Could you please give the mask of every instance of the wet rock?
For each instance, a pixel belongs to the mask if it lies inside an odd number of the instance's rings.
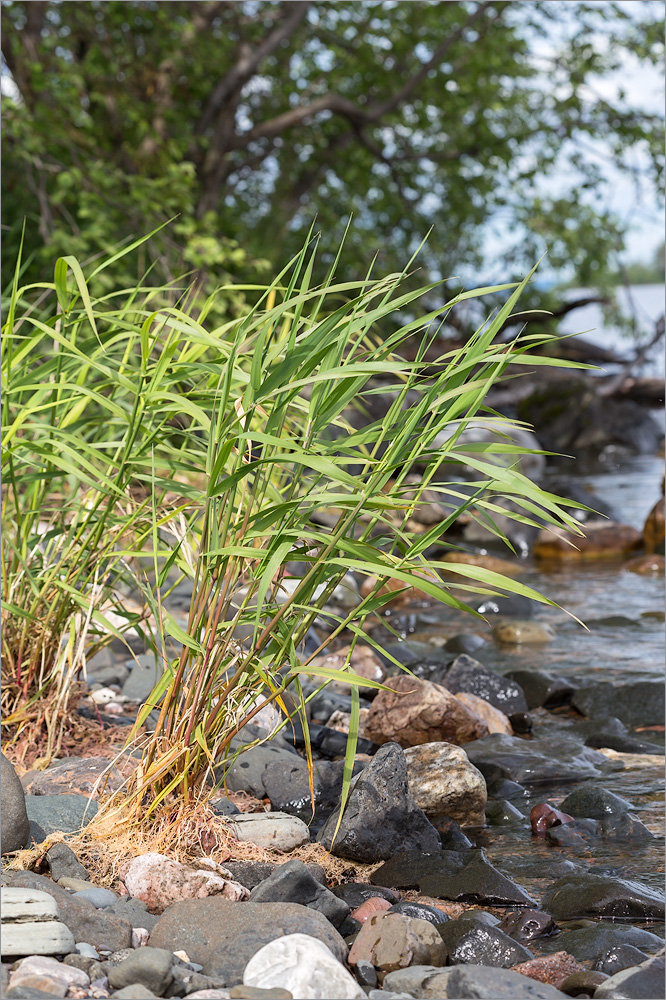
[[[518,735],[529,735],[532,733],[534,724],[532,716],[527,713],[511,713],[508,718],[513,734]]]
[[[3,753],[0,753],[0,762],[1,831],[0,838],[3,855],[24,848],[27,844],[30,832],[29,819],[26,810],[24,790],[13,766]]]
[[[442,648],[447,652],[454,654],[464,654],[471,655],[479,651],[482,647],[486,645],[486,640],[482,637],[474,633],[462,633],[449,638]]]
[[[571,954],[580,961],[593,961],[602,953],[620,947],[630,946],[652,954],[663,946],[663,939],[652,933],[641,928],[595,922],[590,926],[564,931],[557,939],[557,946]]]
[[[313,751],[325,758],[334,759],[345,756],[347,744],[347,734],[327,726],[310,723],[308,730],[308,738]],[[294,747],[305,748],[307,742],[301,724],[296,720],[292,720],[289,727],[284,732],[284,739],[290,741]],[[373,743],[370,739],[358,738],[356,747],[357,753],[373,754],[377,748],[377,744]],[[307,686],[303,684],[304,692]]]
[[[664,747],[628,735],[614,734],[592,733],[585,738],[585,745],[589,747],[610,749],[619,753],[664,755]]]
[[[529,741],[501,734],[494,734],[466,745],[465,750],[471,763],[480,770],[489,784],[502,779],[508,779],[524,785],[536,784],[543,785],[562,784],[599,776],[609,766],[604,756],[585,746],[576,738],[563,736],[538,738]]]
[[[477,566],[505,576],[516,577],[524,574],[525,568],[520,562],[508,560],[485,554],[465,552],[461,551],[457,552],[451,551],[442,556],[439,567],[441,572],[447,571],[447,563],[452,564]],[[450,572],[463,582],[461,574]],[[460,652],[471,652],[468,650],[460,650]]]
[[[651,959],[637,967],[624,970],[615,974],[599,986],[594,994],[595,1000],[660,1000],[664,990],[664,959],[663,955]]]
[[[579,819],[563,825],[554,827],[546,831],[546,842],[555,846],[584,849],[595,842],[600,840],[602,833],[601,825],[597,820]]]
[[[504,933],[519,941],[529,941],[539,938],[552,936],[558,928],[550,915],[537,910],[530,909],[508,912],[502,919],[499,926]]]
[[[640,547],[642,540],[640,533],[635,529],[627,525],[605,521],[590,521],[583,526],[584,536],[579,536],[569,532],[545,528],[541,530],[534,544],[533,553],[537,560],[559,562],[619,558],[633,552]]]
[[[296,902],[321,912],[336,928],[341,925],[350,912],[349,906],[317,881],[303,862],[293,859],[275,869],[268,878],[261,882],[250,894],[250,902]]]
[[[366,922],[359,933],[351,948],[348,961],[352,965],[361,960],[371,962],[377,971],[380,982],[385,974],[413,964],[444,965],[446,958],[446,950],[439,933],[430,922],[408,917],[397,913],[375,915]]]
[[[381,897],[387,900],[390,905],[400,902],[400,895],[390,889],[380,885],[370,885],[366,883],[343,883],[330,890],[339,898],[343,900],[353,909],[359,907],[366,901],[372,898]]]
[[[666,570],[666,561],[663,554],[654,554],[639,556],[630,560],[623,565],[623,570],[645,576],[663,578]]]
[[[479,770],[470,763],[464,749],[448,743],[436,742],[405,749],[405,755],[410,790],[417,804],[433,821],[442,816],[450,817],[463,826],[483,825],[485,821],[484,813],[487,797],[485,780]]]
[[[535,805],[530,812],[530,821],[534,835],[540,837],[545,837],[546,831],[556,826],[573,823],[575,817],[565,812],[557,809],[548,803],[544,802]]]
[[[51,877],[56,882],[65,877],[72,877],[88,881],[89,877],[87,870],[78,860],[76,856],[69,846],[61,842],[53,845],[46,853],[47,860]]]
[[[482,719],[486,724],[489,733],[505,733],[511,735],[513,731],[511,723],[505,714],[501,711],[482,698],[468,692],[459,692],[455,697],[467,708]]]
[[[245,969],[243,979],[245,985],[267,989],[278,987],[289,991],[292,996],[309,1000],[318,1000],[334,996],[343,1000],[365,1000],[365,992],[324,944],[300,933],[295,933],[270,942],[253,955]]]
[[[282,866],[277,863],[269,862],[240,861],[242,862],[228,862],[224,865],[235,881],[239,882],[249,890],[252,890],[271,875],[275,870]],[[326,875],[322,867],[316,864],[307,864],[306,866],[316,880],[323,886],[327,887]]]
[[[370,875],[371,881],[377,884],[386,884],[398,888],[417,888],[424,894],[436,898],[479,903],[487,905],[509,906],[514,905],[533,906],[534,902],[522,888],[496,870],[490,863],[481,849],[467,852],[443,851],[437,853],[421,854],[412,851],[402,852],[396,855]]]
[[[629,812],[618,816],[609,816],[600,821],[602,833],[605,839],[622,841],[633,844],[641,844],[655,839],[649,829],[634,815]]]
[[[527,711],[528,706],[521,688],[516,682],[492,671],[470,656],[463,654],[456,658],[442,679],[443,685],[454,694],[465,692],[473,694],[485,700],[508,716],[510,713]]]
[[[141,984],[158,996],[163,996],[172,984],[174,978],[171,969],[174,959],[173,953],[169,950],[152,947],[143,947],[135,951],[123,961],[109,970],[108,977],[110,987],[114,989],[121,989],[132,984]]]
[[[561,985],[561,989],[567,996],[576,997],[591,997],[598,986],[608,978],[604,974],[590,970],[584,970],[571,974]]]
[[[106,757],[85,757],[65,760],[43,771],[28,771],[21,780],[26,794],[34,795],[56,795],[61,793],[78,794],[88,797],[97,798],[100,793],[109,793],[118,790],[136,765],[131,758],[123,758],[114,764]]]
[[[523,690],[529,710],[539,707],[551,709],[569,703],[576,688],[569,681],[563,678],[559,678],[549,672],[536,670],[521,670],[508,671],[504,676],[517,682]]]
[[[577,873],[558,880],[545,894],[542,905],[557,921],[586,917],[606,917],[639,920],[664,918],[664,894],[637,882],[607,876],[583,873]]]
[[[506,968],[531,960],[534,956],[529,950],[512,938],[505,934],[497,927],[488,925],[472,919],[461,917],[439,927],[439,932],[446,947],[448,965],[470,964]]]
[[[664,556],[665,522],[665,504],[663,495],[657,502],[648,515],[643,528],[643,540],[646,554],[658,553]]]
[[[130,921],[108,910],[98,910],[88,901],[77,899],[63,888],[53,883],[50,879],[26,871],[2,873],[2,884],[20,888],[37,889],[47,893],[55,899],[60,915],[60,920],[70,929],[75,941],[84,941],[96,948],[113,951],[130,946],[132,926]]]
[[[307,761],[292,754],[291,762],[273,762],[266,767],[263,773],[264,788],[274,810],[290,814],[299,815],[303,819],[311,817],[312,806],[310,788],[310,781]],[[312,775],[315,797],[315,812],[318,818],[324,819],[328,817],[339,801],[343,785],[344,760],[335,761],[317,760],[312,764]],[[354,761],[353,775],[358,774],[366,765],[367,761]]]
[[[475,846],[473,842],[463,831],[457,822],[448,816],[433,818],[433,822],[440,836],[442,850],[448,850],[465,851]]]
[[[664,723],[664,684],[656,681],[639,681],[621,685],[602,683],[580,688],[573,695],[572,704],[581,714],[594,718],[609,716],[616,717],[629,726],[634,727]]]
[[[625,969],[634,967],[643,963],[649,956],[632,945],[622,944],[603,951],[595,960],[593,966],[594,970],[610,976]]]
[[[469,711],[446,689],[440,685],[402,674],[386,681],[387,690],[380,691],[371,704],[366,723],[366,735],[378,744],[394,741],[405,747],[435,742],[463,744],[487,734],[487,728],[483,720]]]
[[[489,797],[505,799],[511,801],[519,801],[525,798],[529,795],[528,789],[516,782],[502,777],[494,776],[490,776],[486,778]]]
[[[476,609],[481,615],[523,619],[531,618],[539,606],[537,602],[521,595],[511,594],[507,595],[495,595],[491,597],[487,597],[476,603]],[[529,533],[529,545],[530,549],[533,539],[536,535],[536,529],[531,529]],[[528,551],[524,548],[525,555]]]
[[[247,898],[247,889],[222,873],[202,868],[194,868],[173,860],[164,855],[153,852],[135,858],[119,867],[119,877],[124,883],[129,895],[146,903],[150,913],[161,914],[172,903],[187,899],[219,895],[226,899],[237,900]]]
[[[555,634],[553,628],[540,622],[528,621],[518,620],[498,622],[493,628],[493,637],[497,642],[510,645],[519,645],[546,644],[552,641]]]
[[[151,946],[185,950],[191,961],[201,964],[204,975],[224,977],[231,984],[239,982],[250,959],[265,945],[274,940],[293,934],[303,934],[320,941],[328,947],[339,962],[344,962],[347,955],[347,948],[343,940],[323,915],[309,908],[293,903],[237,903],[217,897],[201,900],[189,900],[173,904],[161,917],[151,935]]]
[[[563,984],[569,976],[584,971],[582,966],[570,955],[561,950],[549,955],[537,957],[515,966],[513,970],[527,977],[552,986],[561,990]]]
[[[401,845],[404,849],[428,851],[437,849],[440,842],[437,832],[417,805],[409,790],[407,765],[404,752],[397,744],[391,743],[380,748],[368,765],[352,782],[341,823],[336,835],[337,812],[333,813],[316,838],[335,855],[364,863],[371,863],[391,857]]]
[[[509,969],[492,968],[481,966],[459,965],[452,969],[446,981],[446,995],[449,1000],[508,1000],[556,1000],[565,996],[559,990],[545,983],[537,982]]]
[[[374,896],[367,899],[350,913],[351,918],[361,924],[365,923],[370,917],[393,909],[389,901],[381,896]]]
[[[98,811],[98,805],[95,800],[84,795],[72,794],[42,794],[38,795],[27,795],[25,800],[28,818],[40,825],[47,834],[58,832],[78,832],[92,820]]]
[[[307,826],[299,818],[278,812],[268,813],[248,813],[229,817],[229,826],[236,837],[240,840],[252,843],[259,847],[281,851],[289,851],[310,841],[310,834]]]
[[[389,912],[398,913],[409,917],[427,921],[435,925],[446,922],[450,919],[447,914],[433,906],[417,902],[401,901],[391,906]]]
[[[486,807],[486,819],[488,824],[492,826],[522,825],[526,825],[527,821],[525,816],[514,806],[508,800],[491,800]]]

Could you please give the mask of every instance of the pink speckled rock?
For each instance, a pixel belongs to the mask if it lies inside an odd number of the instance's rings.
[[[390,901],[382,897],[376,896],[365,900],[362,904],[350,913],[351,917],[358,922],[363,923],[373,915],[388,910],[392,905]]]
[[[119,874],[130,896],[144,901],[150,913],[161,914],[171,903],[194,898],[202,899],[216,894],[233,901],[246,899],[249,893],[240,883],[233,881],[229,873],[222,869],[217,872],[189,867],[158,853],[150,853],[133,859],[122,868]]]

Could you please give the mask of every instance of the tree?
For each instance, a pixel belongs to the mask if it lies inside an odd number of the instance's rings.
[[[251,278],[258,259],[283,262],[315,217],[331,252],[350,213],[355,219],[346,246],[364,265],[376,252],[384,269],[398,269],[432,226],[419,277],[468,273],[483,260],[486,227],[501,219],[509,275],[523,270],[548,247],[551,265],[570,264],[580,285],[598,286],[611,277],[615,253],[623,248],[620,223],[604,206],[604,175],[599,166],[599,144],[627,171],[637,150],[641,153],[640,183],[660,187],[663,120],[634,106],[621,91],[614,100],[597,96],[593,86],[616,71],[628,54],[640,64],[658,64],[662,57],[662,5],[652,0],[631,3],[546,0],[453,0],[449,2],[378,0],[135,2],[61,2],[12,0],[3,4],[3,56],[17,91],[4,98],[3,220],[6,234],[5,263],[9,269],[24,216],[36,276],[62,251],[88,257],[179,215],[151,244],[152,263],[160,280],[190,266],[207,285],[229,276]],[[569,172],[566,187],[549,194],[543,179]],[[107,268],[109,285],[123,278]]]

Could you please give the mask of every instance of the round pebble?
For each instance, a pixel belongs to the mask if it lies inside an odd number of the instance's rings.
[[[78,891],[73,894],[74,898],[86,899],[92,903],[97,908],[104,908],[112,906],[118,901],[119,897],[116,893],[111,890],[99,887],[93,887]]]

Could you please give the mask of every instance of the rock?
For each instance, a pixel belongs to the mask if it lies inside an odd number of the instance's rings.
[[[473,654],[486,645],[486,639],[474,633],[462,633],[452,637],[445,642],[443,649],[447,652],[458,654],[464,653],[469,655]]]
[[[634,844],[645,843],[655,839],[649,829],[634,815],[630,813],[624,813],[618,816],[608,816],[600,821],[601,831],[605,839],[622,841]]]
[[[605,917],[636,920],[653,919],[664,919],[664,894],[634,881],[586,873],[575,873],[558,880],[546,893],[541,906],[557,920],[567,920],[588,917]]]
[[[404,751],[394,742],[381,747],[365,769],[352,781],[348,798],[339,828],[336,835],[337,809],[330,817],[316,838],[335,855],[364,863],[371,863],[388,858],[401,846],[408,850],[435,851],[440,843],[438,834],[416,803],[409,790],[407,765]]]
[[[246,967],[243,977],[243,984],[251,986],[269,988],[280,987],[287,990],[300,1000],[316,1000],[333,997],[343,1000],[365,1000],[365,993],[325,944],[301,933],[293,933],[270,942],[253,955]]]
[[[11,974],[10,981],[10,986],[16,986],[28,976],[45,976],[54,981],[61,984],[64,988],[63,995],[71,985],[86,988],[90,982],[89,976],[83,971],[57,961],[53,958],[39,955],[32,955],[22,960]]]
[[[455,696],[465,707],[478,716],[484,721],[489,733],[505,733],[511,736],[513,732],[511,723],[505,714],[482,698],[468,692],[459,692]]]
[[[610,976],[625,969],[641,965],[649,956],[632,945],[622,944],[609,949],[597,956],[593,965],[594,970]]]
[[[363,924],[372,916],[393,909],[390,902],[386,899],[380,896],[372,896],[364,901],[360,906],[351,911],[350,917],[358,923]]]
[[[141,703],[145,702],[156,684],[161,678],[163,671],[163,663],[153,653],[147,653],[130,660],[125,661],[125,666],[131,672],[122,687],[122,694],[127,700]]]
[[[231,988],[229,992],[229,997],[233,1000],[261,1000],[293,1000],[293,994],[288,990],[277,987],[273,988],[263,988],[244,985],[238,985]]]
[[[591,926],[565,931],[557,938],[557,946],[573,955],[578,960],[584,962],[593,961],[601,954],[615,948],[631,946],[646,952],[654,952],[663,946],[663,939],[648,931],[636,927],[596,923]]]
[[[346,670],[362,678],[381,683],[385,677],[385,671],[381,661],[371,647],[357,644],[351,652],[351,658]],[[350,654],[351,647],[347,645],[333,652],[317,657],[308,665],[313,668],[322,667],[328,669],[341,670],[345,669],[345,664]],[[333,681],[330,687],[335,691],[349,693],[352,686],[349,682]],[[359,691],[368,690],[368,686],[362,684],[357,686]]]
[[[26,794],[35,795],[54,795],[64,793],[79,794],[97,799],[100,793],[110,793],[119,789],[135,768],[136,760],[129,757],[121,758],[113,763],[108,757],[89,757],[85,758],[72,758],[61,762],[43,771],[28,771],[21,780]]]
[[[608,749],[621,754],[664,755],[664,747],[631,737],[618,734],[607,734],[601,733],[592,733],[585,738],[585,745],[603,750]]]
[[[221,988],[219,989],[207,989],[197,990],[189,994],[188,993],[189,1000],[228,1000],[231,996],[230,992]]]
[[[243,791],[260,799],[265,798],[267,794],[263,781],[264,771],[271,764],[275,763],[287,768],[299,760],[292,751],[277,745],[266,744],[259,746],[253,747],[243,752],[234,761],[230,756],[229,761],[215,769],[216,780],[220,782],[224,780],[228,788],[232,791]]]
[[[89,881],[89,876],[87,870],[78,860],[71,848],[62,841],[51,846],[46,853],[46,857],[51,877],[56,882],[63,878],[76,878],[83,881]]]
[[[73,794],[42,794],[38,795],[26,795],[25,800],[28,818],[41,826],[47,834],[58,832],[78,832],[94,818],[98,810],[98,805],[96,801],[83,795]]]
[[[665,522],[665,504],[663,495],[657,502],[648,515],[643,528],[643,540],[646,554],[651,554],[658,553],[664,556]]]
[[[450,691],[455,694],[467,692],[483,699],[508,716],[515,712],[526,712],[528,707],[521,688],[516,682],[492,671],[468,655],[462,654],[455,659],[442,678],[442,684]]]
[[[499,925],[500,929],[505,933],[519,941],[530,941],[535,939],[556,934],[557,928],[552,918],[549,914],[536,910],[529,909],[509,912],[502,919]]]
[[[376,971],[371,963],[360,959],[356,964],[355,970],[357,981],[361,986],[376,987],[378,981]]]
[[[145,947],[137,950],[118,965],[113,966],[109,971],[108,975],[109,985],[115,989],[121,989],[134,983],[143,985],[153,992],[157,996],[163,996],[173,982],[173,976],[171,970],[174,959],[173,953],[169,950],[152,947]]]
[[[550,845],[564,847],[571,849],[579,848],[585,850],[589,845],[593,845],[600,840],[602,831],[599,821],[588,819],[578,819],[566,824],[555,826],[547,831],[545,836],[546,842]]]
[[[380,982],[385,974],[413,964],[444,965],[446,958],[446,950],[439,933],[432,923],[400,914],[376,914],[365,923],[355,940],[349,954],[349,964],[354,965],[360,960],[371,962],[377,971]]]
[[[533,906],[534,902],[523,889],[497,871],[488,861],[482,849],[465,852],[447,851],[424,853],[406,851],[396,855],[369,876],[374,884],[387,884],[396,888],[418,888],[423,894],[437,898],[501,906]]]
[[[465,750],[448,743],[439,742],[422,744],[405,750],[409,788],[418,806],[430,818],[449,816],[463,826],[482,826],[485,822],[485,807],[487,799],[486,783],[480,771],[470,763]]]
[[[589,970],[583,970],[574,973],[566,978],[560,987],[563,993],[572,997],[589,997],[593,995],[597,987],[609,977],[600,973]]]
[[[504,933],[497,927],[488,925],[477,920],[461,917],[439,927],[439,932],[446,947],[447,965],[470,964],[507,968],[533,958],[532,952]]]
[[[146,902],[132,897],[128,895],[123,895],[118,900],[110,909],[118,915],[127,919],[132,923],[133,933],[138,929],[142,928],[150,932],[156,923],[159,917],[148,912]]]
[[[465,851],[475,846],[473,842],[463,831],[456,821],[446,815],[432,820],[440,835],[441,844],[441,848],[445,850]]]
[[[289,851],[310,841],[310,831],[303,821],[295,817],[279,812],[268,813],[248,813],[230,817],[229,824],[231,830],[238,840],[252,843],[259,847],[281,851]]]
[[[339,927],[349,914],[349,906],[317,881],[303,862],[293,859],[275,869],[268,878],[261,882],[250,894],[250,902],[296,902],[321,912],[335,927]]]
[[[458,965],[452,969],[446,981],[446,997],[450,1000],[511,1000],[556,1000],[565,996],[559,990],[545,983],[539,983],[512,970],[469,965]]]
[[[513,670],[504,675],[519,684],[523,691],[530,710],[539,707],[544,707],[550,709],[569,703],[576,688],[566,680],[557,677],[545,671],[529,670]]]
[[[594,1000],[660,1000],[664,990],[664,959],[663,954],[644,963],[639,966],[616,973],[597,988],[594,994]]]
[[[462,575],[451,570],[447,564],[452,564],[477,566],[508,577],[514,577],[522,575],[525,571],[525,567],[517,561],[511,561],[490,555],[460,551],[456,552],[451,551],[440,557],[441,561],[439,565],[440,573],[448,570],[451,575],[456,577],[460,582],[464,582]],[[460,650],[460,652],[470,652],[467,650]]]
[[[563,530],[545,528],[541,530],[534,544],[533,553],[537,560],[559,562],[563,561],[619,558],[633,552],[640,547],[642,540],[640,533],[635,529],[627,525],[605,521],[589,521],[582,528],[584,534],[580,536]]]
[[[526,820],[525,815],[508,801],[500,799],[494,799],[489,802],[486,807],[486,822],[490,826],[526,825]]]
[[[47,893],[39,890],[3,886],[0,890],[0,898],[2,914],[2,929],[1,954],[15,957],[26,955],[43,956],[66,954],[74,949],[74,938],[65,923],[59,920],[60,912],[57,904],[53,897]]]
[[[18,982],[12,983],[6,995],[11,998],[18,997],[53,997],[64,998],[67,992],[67,986],[52,979],[48,976],[34,974],[32,975],[27,975]]]
[[[664,684],[656,681],[639,681],[617,686],[607,682],[580,688],[572,696],[572,704],[582,714],[592,718],[617,717],[625,724],[632,727],[651,725],[662,725],[664,720]]]
[[[435,925],[446,922],[450,919],[447,914],[433,906],[418,902],[401,901],[391,906],[389,912],[399,913],[403,915],[421,920],[425,920]]]
[[[3,753],[0,753],[0,762],[1,836],[2,854],[8,854],[26,847],[30,833],[29,820],[26,810],[24,790],[13,766]]]
[[[623,570],[635,573],[639,575],[663,578],[666,568],[666,561],[663,555],[655,553],[636,557],[630,560],[623,565]]]
[[[555,634],[553,628],[540,622],[515,620],[498,622],[493,628],[493,637],[498,643],[519,645],[528,644],[546,644],[553,640]]]
[[[484,721],[469,711],[441,685],[402,674],[386,681],[387,690],[380,691],[371,704],[366,723],[366,732],[370,739],[380,744],[394,741],[405,747],[441,741],[457,744],[463,744],[488,734]]]
[[[2,872],[2,885],[21,888],[41,890],[55,899],[60,915],[60,919],[69,929],[74,936],[74,941],[84,941],[99,949],[113,951],[130,946],[132,926],[130,921],[107,910],[98,910],[88,901],[77,899],[63,888],[53,883],[50,879],[25,871],[19,872]]]
[[[99,909],[113,906],[118,900],[118,895],[111,890],[98,887],[91,886],[77,891],[73,894],[76,898],[85,899],[92,903],[95,907]]]
[[[383,982],[384,991],[395,991],[401,995],[428,1000],[441,1000],[449,995],[446,991],[446,984],[453,969],[444,969],[433,966],[415,964],[409,967],[397,970],[386,975]]]
[[[290,762],[275,762],[268,765],[263,772],[263,781],[266,793],[274,810],[297,815],[303,820],[310,819],[312,812],[312,806],[308,765],[305,759],[292,755]],[[312,766],[312,778],[314,789],[315,815],[323,820],[328,817],[339,801],[342,789],[345,761],[315,760]],[[353,771],[354,775],[359,773],[366,765],[366,761],[355,761]]]
[[[541,785],[562,784],[599,776],[607,767],[607,762],[603,755],[585,746],[576,738],[562,735],[535,739],[529,741],[501,734],[494,734],[466,745],[465,750],[471,763],[479,769],[488,783],[502,779],[508,779],[524,785],[536,784]]]
[[[281,866],[279,863],[269,862],[240,861],[242,862],[228,862],[224,865],[234,879],[251,891]],[[323,886],[327,887],[326,875],[322,867],[313,863],[305,865],[316,880]]]
[[[516,965],[513,970],[534,980],[551,985],[558,989],[562,990],[562,985],[572,974],[584,972],[584,968],[570,955],[561,950],[549,955],[540,956]]]
[[[390,905],[400,902],[400,895],[385,887],[380,885],[370,885],[366,883],[342,883],[331,890],[338,898],[342,899],[353,909],[359,907],[366,901],[372,898],[380,897],[386,899]]]
[[[118,873],[130,896],[145,902],[150,913],[160,914],[172,903],[186,899],[220,895],[227,899],[238,900],[247,898],[248,892],[244,887],[221,873],[202,868],[192,868],[158,853],[147,853],[121,865]]]
[[[338,961],[344,962],[347,955],[347,948],[343,940],[323,915],[309,908],[293,903],[260,903],[246,902],[238,904],[218,896],[200,900],[188,900],[172,904],[162,916],[151,933],[151,945],[159,948],[184,949],[191,960],[200,964],[205,975],[225,977],[228,983],[240,982],[248,961],[266,944],[290,934],[305,934],[324,943]]]
[[[531,809],[530,816],[530,821],[533,834],[539,837],[544,837],[547,831],[553,827],[573,823],[573,816],[559,810],[547,803],[538,803]]]
[[[127,985],[119,990],[113,992],[111,995],[115,1000],[158,1000],[155,994],[144,985],[140,983]]]

